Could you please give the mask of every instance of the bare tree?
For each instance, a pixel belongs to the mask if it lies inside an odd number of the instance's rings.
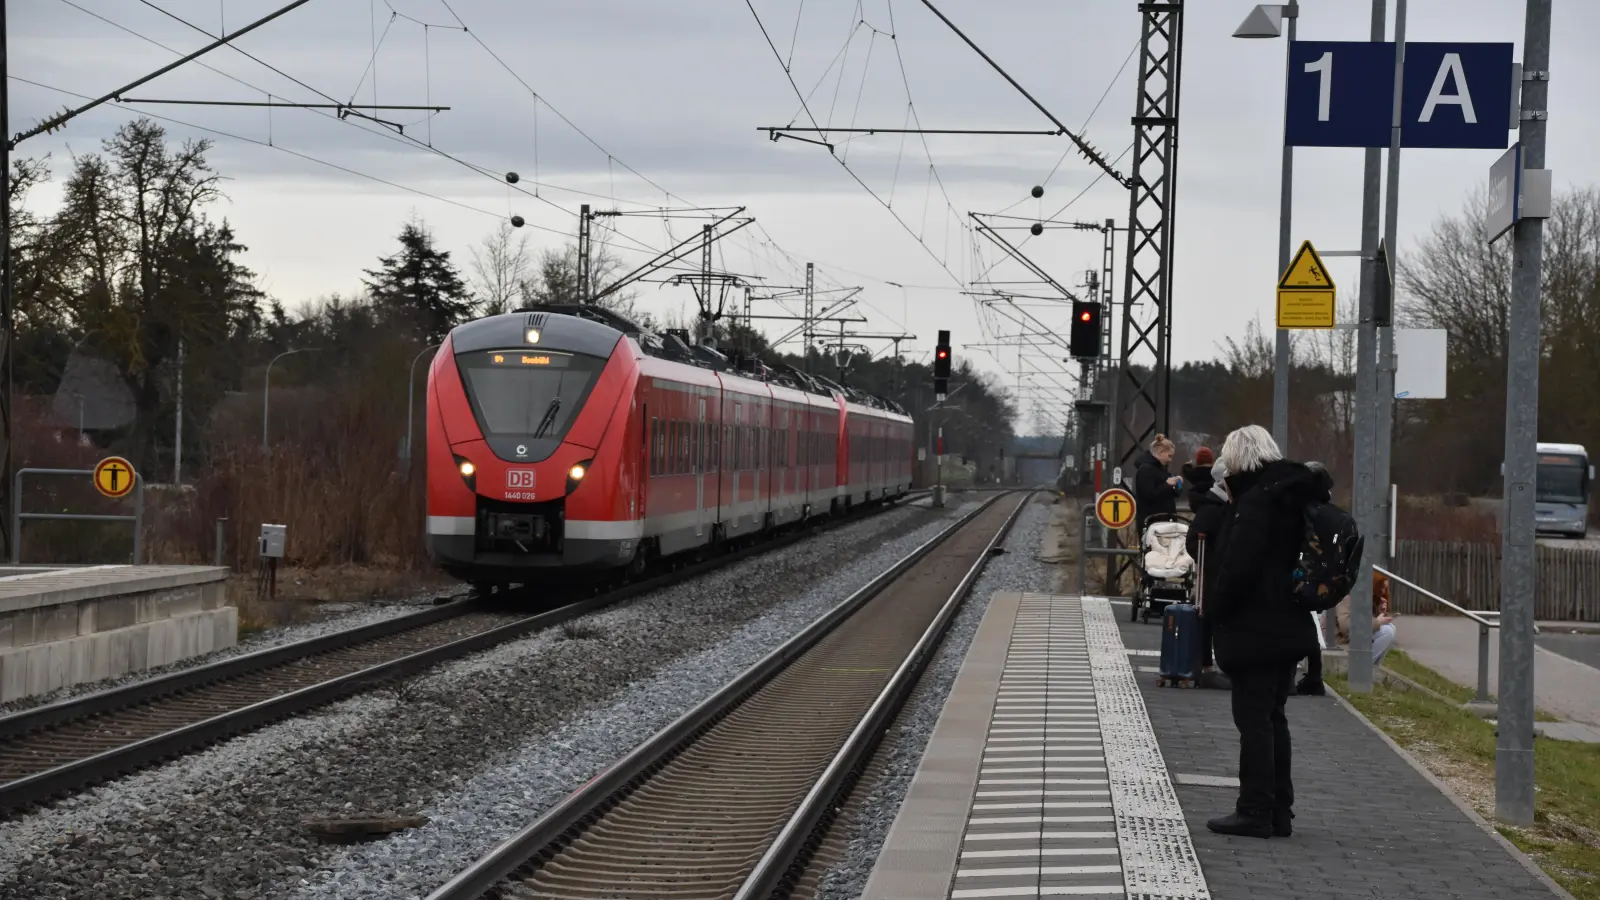
[[[479,312],[485,316],[507,313],[521,296],[524,283],[529,279],[532,260],[526,235],[517,234],[509,223],[503,221],[497,230],[486,236],[480,246],[471,248],[471,285]]]
[[[525,302],[545,304],[575,304],[579,298],[579,276],[577,246],[569,244],[559,249],[546,249],[541,251],[536,268],[519,282],[519,294]],[[625,272],[623,262],[604,245],[597,245],[592,252],[590,263],[591,292],[598,293],[617,281]],[[636,321],[646,318],[637,308],[637,292],[626,288],[609,294],[597,301],[597,305]]]

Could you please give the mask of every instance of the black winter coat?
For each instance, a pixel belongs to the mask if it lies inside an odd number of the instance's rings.
[[[1300,462],[1277,461],[1256,472],[1236,473],[1226,479],[1234,501],[1224,507],[1223,522],[1214,547],[1208,539],[1207,584],[1203,614],[1211,624],[1217,662],[1225,672],[1288,665],[1318,650],[1313,618],[1297,608],[1290,598],[1292,576],[1304,530],[1303,508],[1320,493],[1315,474]]]
[[[1197,467],[1190,463],[1185,463],[1180,470],[1184,482],[1184,490],[1188,497],[1188,506],[1191,513],[1198,513],[1201,506],[1218,499],[1212,492],[1215,482],[1212,466]]]
[[[1187,488],[1189,508],[1192,514],[1192,520],[1186,539],[1186,550],[1197,566],[1202,562],[1199,546],[1200,538],[1204,536],[1208,561],[1214,555],[1217,548],[1216,542],[1228,502],[1214,491],[1215,484],[1210,467],[1197,468],[1187,465],[1183,472]],[[1216,566],[1212,565],[1211,570],[1215,572]],[[1211,586],[1208,579],[1205,586]]]
[[[1176,514],[1178,490],[1165,482],[1170,476],[1166,467],[1151,453],[1146,451],[1137,461],[1134,484],[1134,494],[1137,507],[1138,531],[1143,534],[1147,520],[1155,514]]]

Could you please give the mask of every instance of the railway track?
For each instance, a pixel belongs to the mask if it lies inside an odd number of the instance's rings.
[[[537,613],[498,607],[457,594],[446,605],[309,640],[243,655],[0,718],[0,815],[12,815],[79,790],[188,753],[449,661],[528,635],[757,554],[790,545],[815,532],[799,531]],[[821,527],[828,529],[856,521],[871,512],[840,518]],[[514,602],[517,591],[504,596]]]
[[[892,567],[798,635],[430,895],[429,900],[569,898],[659,898],[759,900],[787,896],[803,874],[835,813],[937,648],[948,622],[1032,495],[1024,492],[997,496]]]

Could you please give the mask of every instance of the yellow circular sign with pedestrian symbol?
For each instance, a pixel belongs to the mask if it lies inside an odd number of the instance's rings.
[[[120,457],[109,457],[98,463],[93,472],[93,477],[96,488],[104,495],[113,499],[125,497],[133,490],[136,480],[134,468],[128,461]]]
[[[1113,530],[1122,529],[1134,520],[1136,506],[1134,498],[1127,490],[1120,488],[1111,488],[1100,494],[1096,502],[1096,511],[1099,521],[1106,527]]]

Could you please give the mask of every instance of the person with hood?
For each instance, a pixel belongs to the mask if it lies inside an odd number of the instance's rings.
[[[1206,827],[1217,833],[1265,838],[1290,835],[1294,794],[1291,773],[1291,738],[1284,710],[1299,661],[1319,649],[1313,621],[1291,598],[1292,579],[1302,538],[1304,507],[1318,496],[1318,478],[1306,465],[1286,460],[1266,429],[1251,424],[1232,432],[1225,442],[1217,464],[1226,471],[1223,482],[1230,499],[1215,547],[1208,547],[1209,582],[1202,615],[1210,624],[1216,660],[1231,683],[1232,716],[1240,735],[1239,794],[1234,813],[1209,820]]]
[[[1208,595],[1217,566],[1213,564],[1207,565],[1216,550],[1216,542],[1229,501],[1221,479],[1227,471],[1214,462],[1214,454],[1209,448],[1203,447],[1197,451],[1194,463],[1185,465],[1183,472],[1192,519],[1186,538],[1186,551],[1195,564],[1202,599]],[[1217,678],[1214,672],[1214,653],[1210,627],[1202,615],[1201,626],[1204,633],[1200,685],[1228,689],[1226,682]],[[1200,551],[1204,539],[1205,554]]]
[[[1163,434],[1158,434],[1152,442],[1149,450],[1138,459],[1135,474],[1133,491],[1137,509],[1137,530],[1142,539],[1149,517],[1160,514],[1175,514],[1177,510],[1177,498],[1182,488],[1182,479],[1169,474],[1168,469],[1175,453],[1175,445]]]
[[[1215,460],[1214,452],[1208,447],[1202,446],[1196,451],[1193,461],[1182,466],[1181,475],[1185,491],[1188,495],[1188,503],[1191,514],[1197,512],[1196,504],[1198,498],[1202,504],[1208,501],[1204,498],[1209,495],[1216,483],[1213,471]]]
[[[1316,651],[1308,655],[1306,675],[1296,684],[1295,693],[1299,695],[1323,696],[1326,692],[1322,677],[1322,652],[1320,646]],[[1319,462],[1307,462],[1306,467],[1312,471],[1317,480],[1314,502],[1331,503],[1331,495],[1334,481],[1331,472]],[[1349,604],[1345,601],[1346,609]]]

